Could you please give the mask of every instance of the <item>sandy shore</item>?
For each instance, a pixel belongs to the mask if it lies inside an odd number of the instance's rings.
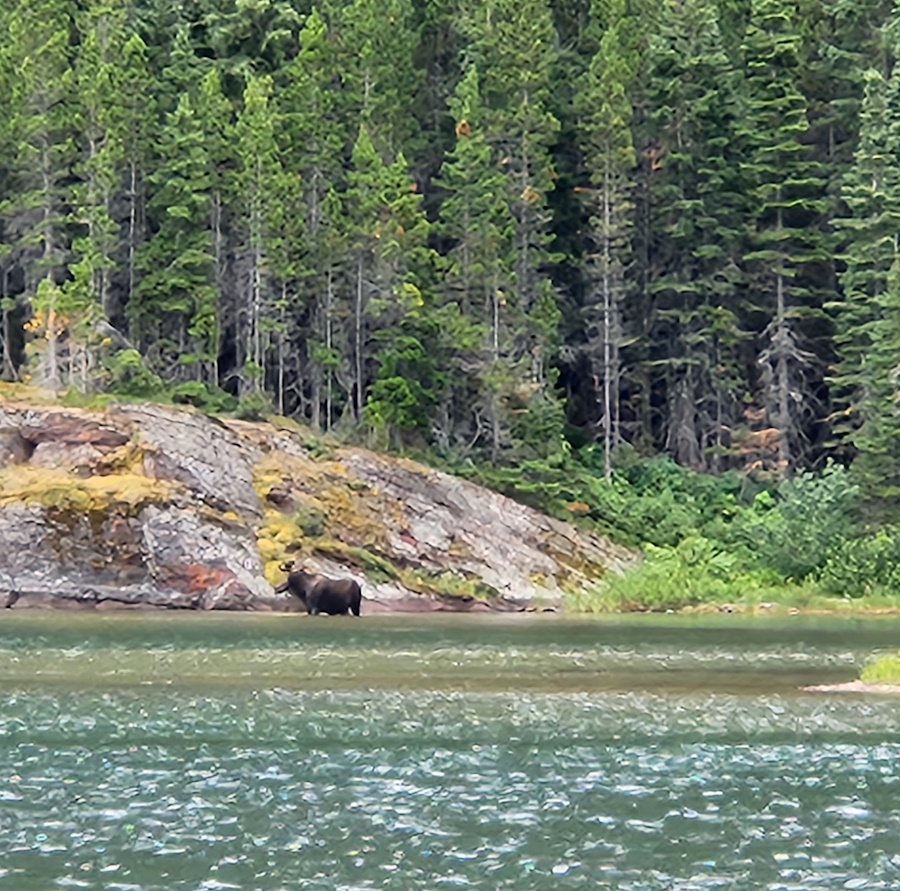
[[[802,687],[802,691],[811,692],[836,693],[864,693],[887,694],[900,694],[900,684],[870,683],[859,680],[837,684],[815,685]]]

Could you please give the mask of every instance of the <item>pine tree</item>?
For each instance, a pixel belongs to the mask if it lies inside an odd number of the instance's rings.
[[[544,403],[556,401],[553,377],[547,370],[558,342],[557,331],[548,329],[547,321],[559,317],[549,273],[550,214],[547,197],[556,180],[549,149],[556,137],[558,122],[549,111],[549,93],[557,41],[547,0],[492,0],[465,7],[461,26],[470,40],[470,55],[480,74],[486,139],[492,147],[505,178],[505,198],[515,224],[515,238],[509,261],[514,277],[514,288],[506,300],[513,329],[514,350],[510,360],[518,376],[516,412],[523,403],[526,410],[546,414]],[[561,444],[561,426],[550,442],[533,440],[531,445],[542,451]]]
[[[545,0],[491,0],[472,11],[464,24],[473,40],[472,55],[481,75],[488,140],[499,154],[499,161],[507,179],[507,199],[516,223],[515,266],[517,300],[524,315],[530,310],[540,292],[541,268],[547,261],[548,228],[547,193],[553,187],[554,173],[549,152],[559,125],[548,109],[550,78],[554,55],[555,35],[549,9]]]
[[[345,204],[349,224],[348,237],[352,263],[352,350],[355,412],[358,420],[362,419],[368,383],[367,363],[370,356],[369,342],[378,332],[397,325],[407,310],[422,301],[421,282],[416,280],[416,267],[422,268],[428,265],[429,252],[426,246],[428,226],[420,207],[420,199],[401,153],[393,163],[387,164],[373,144],[364,123],[354,146]],[[380,334],[381,343],[385,344],[385,334]]]
[[[444,283],[444,304],[458,306],[459,313],[454,326],[459,343],[458,366],[474,372],[475,381],[456,380],[456,397],[451,396],[442,426],[444,440],[450,443],[456,415],[475,418],[475,431],[467,431],[463,438],[476,443],[481,436],[479,418],[488,416],[492,455],[499,455],[502,438],[501,391],[491,384],[500,381],[501,359],[508,359],[512,348],[505,316],[506,295],[512,291],[512,279],[510,265],[515,225],[506,200],[506,181],[486,140],[477,66],[472,65],[459,84],[449,106],[455,122],[456,144],[443,166],[438,183],[447,194],[441,205],[439,231],[450,240]],[[463,403],[452,407],[453,400]]]
[[[132,33],[124,43],[119,75],[123,120],[123,131],[124,196],[127,206],[126,232],[124,242],[125,285],[121,303],[125,308],[134,300],[138,278],[137,255],[146,235],[146,180],[150,163],[150,148],[151,134],[155,131],[157,104],[152,94],[148,47],[138,33]]]
[[[434,339],[435,319],[429,319],[432,303],[432,252],[427,245],[430,228],[421,207],[421,197],[407,167],[405,156],[401,153],[384,171],[384,187],[375,261],[378,289],[369,304],[374,323],[373,339],[377,347],[374,356],[375,370],[364,413],[365,419],[377,429],[381,429],[399,445],[401,430],[428,429],[435,404],[440,377],[437,370],[439,355]]]
[[[68,257],[64,228],[69,172],[74,161],[70,35],[72,28],[73,5],[67,0],[20,0],[9,10],[9,39],[3,44],[4,68],[9,72],[11,89],[7,100],[14,143],[12,147],[12,179],[15,190],[2,208],[14,263],[26,269],[24,297],[30,298],[36,321],[31,329],[44,334],[46,344],[42,350],[40,376],[54,390],[62,383],[58,359],[61,332],[58,282],[63,278]]]
[[[362,123],[351,157],[352,168],[348,176],[348,188],[345,194],[345,213],[348,223],[348,234],[351,262],[349,267],[352,284],[352,329],[351,342],[354,418],[361,421],[367,383],[365,367],[367,358],[368,332],[367,318],[369,301],[378,288],[376,269],[377,240],[381,237],[382,225],[380,214],[383,204],[385,164],[373,144],[366,126]]]
[[[679,463],[701,470],[715,464],[715,457],[723,451],[722,431],[740,422],[742,383],[737,354],[737,297],[744,203],[738,176],[739,160],[733,152],[738,104],[736,73],[727,56],[718,27],[716,5],[708,0],[690,0],[668,11],[659,33],[651,40],[648,94],[659,144],[658,159],[651,180],[655,261],[648,289],[654,300],[654,325],[650,358],[655,373],[664,372],[663,386],[667,402],[665,448]]]
[[[588,293],[583,310],[586,321],[586,353],[592,379],[592,392],[599,395],[604,451],[604,476],[610,480],[612,449],[620,440],[618,398],[620,369],[619,349],[622,339],[621,316],[624,287],[624,270],[628,256],[630,174],[635,162],[630,125],[632,110],[627,94],[629,69],[620,52],[620,30],[624,3],[614,2],[618,8],[600,43],[575,101],[580,113],[581,140],[590,186],[582,189],[590,224],[590,244],[586,258]]]
[[[282,184],[276,139],[276,122],[270,98],[272,83],[269,77],[252,77],[248,81],[235,128],[236,145],[241,166],[237,186],[244,234],[239,252],[243,259],[245,283],[239,316],[238,345],[243,361],[239,362],[242,378],[242,392],[260,393],[263,388],[270,332],[274,329],[272,317],[273,285],[270,266],[272,255],[276,252],[278,209]]]
[[[421,78],[414,66],[414,56],[419,40],[416,30],[411,0],[327,0],[323,4],[326,19],[332,25],[337,40],[335,62],[343,87],[340,98],[342,117],[346,120],[357,118],[363,122],[374,144],[389,157],[413,149],[417,141],[418,124],[413,112],[416,94]]]
[[[315,428],[331,426],[334,392],[334,370],[339,361],[339,352],[333,347],[340,259],[343,252],[339,230],[341,216],[336,191],[341,179],[342,152],[347,139],[346,122],[337,116],[338,97],[335,83],[335,46],[329,38],[325,22],[317,9],[313,9],[300,33],[300,48],[295,59],[280,72],[284,85],[277,95],[279,130],[285,169],[299,179],[302,206],[297,210],[303,231],[286,243],[295,282],[285,335],[289,340],[294,356],[303,358],[305,364],[302,373],[310,382],[310,420]]]
[[[742,136],[747,159],[741,168],[752,203],[751,212],[754,225],[751,248],[743,255],[751,274],[748,315],[759,320],[763,345],[760,353],[761,401],[779,438],[777,469],[788,473],[793,460],[802,456],[805,412],[809,411],[811,394],[805,386],[805,375],[818,359],[804,341],[804,326],[821,318],[821,295],[812,292],[810,275],[813,265],[824,258],[818,224],[823,207],[821,174],[802,139],[808,130],[806,102],[797,85],[801,40],[792,19],[793,5],[786,0],[755,0],[745,40],[747,110],[743,118]]]
[[[895,443],[900,442],[900,382],[897,377],[900,322],[900,246],[897,239],[900,223],[900,66],[895,65],[888,81],[878,71],[869,71],[861,116],[859,146],[841,194],[849,213],[840,223],[847,245],[841,282],[844,294],[829,307],[835,317],[840,361],[832,386],[840,410],[832,420],[838,434],[850,441],[858,452],[852,468],[870,499],[890,506],[900,502],[900,454]]]
[[[168,114],[159,135],[157,164],[149,180],[154,190],[148,205],[157,231],[140,252],[138,263],[144,274],[127,309],[131,336],[151,358],[151,367],[170,380],[184,380],[178,368],[195,367],[194,379],[202,379],[204,366],[208,376],[215,346],[215,311],[214,258],[209,229],[210,160],[205,138],[190,97],[184,94],[173,113]]]
[[[263,3],[213,3],[202,19],[205,33],[205,43],[215,55],[221,68],[227,73],[227,78],[244,79],[254,74],[273,74],[284,65],[294,46],[296,32],[302,21],[301,13],[290,0],[271,0]]]
[[[237,163],[235,147],[233,143],[232,106],[225,96],[219,72],[214,69],[207,72],[200,84],[196,100],[196,117],[203,136],[207,164],[209,205],[208,228],[212,247],[214,292],[199,324],[208,344],[207,358],[210,381],[214,388],[220,385],[219,357],[221,352],[222,331],[227,323],[236,333],[240,300],[226,288],[228,252],[228,204],[234,189],[235,170]]]
[[[73,205],[70,219],[74,225],[72,277],[63,287],[69,318],[70,360],[79,364],[79,385],[84,391],[89,385],[89,369],[94,363],[93,348],[100,339],[94,330],[96,320],[109,321],[116,313],[112,297],[111,278],[117,246],[117,225],[113,217],[113,202],[116,195],[124,147],[126,116],[122,101],[119,66],[125,40],[125,10],[121,0],[95,0],[76,18],[81,37],[74,67],[78,131],[82,134],[81,161],[75,168],[81,180],[73,191]]]

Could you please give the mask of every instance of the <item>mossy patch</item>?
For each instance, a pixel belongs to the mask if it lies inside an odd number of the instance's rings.
[[[6,504],[18,502],[86,513],[103,511],[114,505],[123,507],[126,513],[133,515],[146,504],[170,502],[180,487],[171,481],[154,480],[135,472],[122,472],[84,478],[79,478],[59,470],[24,466],[0,470],[0,503]]]
[[[500,599],[500,594],[494,587],[477,578],[469,577],[454,571],[431,572],[417,569],[404,569],[400,575],[400,581],[403,586],[419,594],[466,600],[474,599],[492,601]]]
[[[336,559],[347,565],[355,566],[362,570],[375,581],[386,581],[399,579],[401,574],[399,569],[387,558],[364,549],[336,539],[326,538],[319,538],[308,541],[309,552],[318,553]]]
[[[12,401],[26,402],[32,405],[53,405],[58,403],[57,395],[52,391],[21,383],[0,381],[0,398]]]
[[[868,683],[900,684],[900,652],[894,652],[883,655],[865,667],[861,673],[861,680]]]
[[[339,461],[320,461],[274,452],[266,455],[254,468],[254,488],[265,504],[271,492],[290,493],[290,497],[285,497],[282,511],[304,536],[341,540],[352,546],[379,550],[386,549],[389,536],[386,513],[389,507],[382,499],[376,497],[368,486],[354,486],[355,479]]]

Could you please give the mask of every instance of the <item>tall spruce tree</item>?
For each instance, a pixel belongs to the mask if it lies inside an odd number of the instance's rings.
[[[372,357],[371,342],[379,331],[378,340],[385,342],[384,329],[398,325],[410,300],[414,305],[421,300],[421,283],[415,281],[415,267],[426,264],[427,223],[420,209],[420,199],[402,153],[391,163],[387,163],[375,147],[363,123],[353,149],[352,162],[345,199],[349,224],[348,233],[352,275],[352,359],[354,390],[354,408],[358,420],[362,419],[371,372],[369,367]]]
[[[584,159],[590,185],[581,189],[589,219],[589,244],[585,256],[587,292],[584,308],[587,363],[592,379],[591,392],[599,405],[591,415],[592,423],[600,422],[604,452],[604,476],[610,480],[612,450],[620,439],[618,396],[621,369],[619,351],[622,340],[622,302],[624,298],[624,271],[628,260],[630,223],[629,210],[630,175],[636,161],[630,127],[632,110],[628,94],[630,70],[621,52],[621,28],[625,2],[613,0],[609,23],[576,98]]]
[[[440,209],[439,232],[449,240],[444,279],[444,304],[458,306],[457,336],[459,341],[458,367],[474,375],[473,381],[457,378],[441,425],[445,442],[458,439],[476,444],[484,434],[482,418],[489,424],[492,455],[498,456],[503,438],[501,400],[502,360],[511,355],[510,329],[506,321],[506,295],[512,291],[511,263],[515,224],[506,199],[506,181],[487,141],[477,67],[472,64],[457,87],[449,106],[455,121],[456,143],[443,166],[438,183],[446,193]],[[453,430],[460,424],[459,437]]]
[[[296,244],[292,253],[296,278],[295,300],[291,304],[286,335],[290,339],[292,354],[304,364],[303,374],[309,381],[310,420],[315,428],[331,426],[334,389],[334,370],[339,362],[339,352],[334,347],[338,284],[342,249],[339,243],[340,213],[335,198],[342,176],[342,155],[347,138],[347,122],[336,114],[340,104],[335,69],[336,46],[329,37],[325,20],[315,7],[306,20],[299,36],[300,47],[296,57],[279,74],[284,87],[277,93],[279,134],[286,170],[298,177],[302,194],[301,220],[303,228],[303,245]]]
[[[539,430],[543,418],[556,414],[551,405],[556,402],[554,375],[546,373],[558,344],[558,314],[550,274],[550,214],[547,195],[556,182],[550,150],[558,131],[558,122],[549,110],[550,81],[556,54],[556,36],[547,0],[492,0],[466,5],[460,25],[470,42],[468,53],[480,72],[486,137],[505,176],[505,197],[516,227],[509,263],[514,275],[514,288],[506,298],[514,348],[506,367],[516,369],[517,383],[511,386],[509,406],[522,422],[519,429],[528,430],[529,413],[538,415],[531,429]],[[562,426],[548,440],[544,429],[530,444],[538,451],[552,450],[561,444]]]
[[[206,308],[195,324],[196,332],[202,332],[207,345],[203,359],[208,369],[208,380],[214,388],[220,385],[222,370],[219,363],[224,328],[228,326],[238,341],[238,318],[242,301],[236,291],[227,287],[230,249],[229,238],[229,204],[235,193],[238,162],[232,119],[232,105],[224,94],[224,89],[219,72],[212,68],[203,76],[197,92],[194,110],[203,139],[203,150],[207,164],[208,198],[208,227],[213,259],[213,280],[214,293],[209,296]],[[234,362],[240,370],[240,357]]]
[[[813,266],[825,258],[818,223],[825,204],[822,198],[823,183],[820,169],[803,140],[809,129],[806,101],[798,88],[801,38],[794,21],[794,5],[786,0],[754,0],[744,43],[746,110],[742,120],[742,136],[746,160],[741,170],[752,201],[750,212],[753,228],[750,246],[743,256],[750,275],[747,316],[761,336],[759,363],[761,382],[759,398],[778,437],[777,471],[788,473],[794,461],[803,455],[809,415],[815,408],[807,379],[818,360],[805,334],[821,316],[821,296],[813,288]]]
[[[71,47],[74,7],[68,0],[23,0],[14,4],[9,15],[9,38],[2,47],[11,76],[12,91],[7,100],[15,142],[13,149],[12,174],[16,189],[3,208],[15,260],[25,271],[24,296],[29,298],[36,317],[31,330],[44,335],[44,344],[40,351],[39,378],[55,389],[63,383],[59,365],[60,337],[65,326],[60,317],[60,288],[68,258],[68,242],[65,231],[65,209],[69,200],[69,174],[75,159]]]
[[[323,7],[336,39],[336,64],[343,86],[341,97],[342,113],[346,121],[357,117],[365,123],[370,137],[380,150],[393,157],[399,152],[413,149],[417,141],[418,123],[414,114],[416,91],[422,77],[413,64],[419,40],[411,0],[325,0]]]
[[[119,83],[123,115],[123,195],[127,209],[124,240],[119,252],[124,255],[124,282],[124,290],[115,322],[120,323],[122,314],[135,297],[138,275],[137,256],[146,236],[146,181],[150,165],[151,147],[151,134],[155,131],[157,104],[152,89],[148,47],[139,34],[131,33],[123,46],[119,74]]]
[[[668,8],[650,45],[650,76],[647,89],[660,154],[650,180],[653,208],[654,258],[648,289],[653,298],[654,318],[649,358],[666,400],[664,448],[681,464],[700,470],[713,467],[724,448],[723,431],[739,423],[744,383],[739,369],[736,296],[741,277],[739,267],[744,206],[738,174],[739,160],[733,149],[738,110],[737,74],[728,57],[719,31],[716,4],[711,0],[690,0]]]
[[[89,371],[94,362],[95,349],[103,335],[97,332],[96,321],[107,323],[118,314],[113,300],[112,275],[117,250],[118,226],[114,216],[114,205],[124,153],[125,130],[127,118],[122,99],[120,62],[126,38],[125,26],[126,10],[121,0],[93,0],[77,17],[80,40],[74,67],[74,88],[78,130],[82,136],[81,159],[74,169],[81,179],[74,189],[70,217],[73,228],[71,278],[63,287],[70,319],[69,335],[71,359],[79,365],[78,385],[85,391],[89,386]]]
[[[385,170],[376,257],[378,292],[370,303],[375,329],[372,335],[375,345],[373,378],[364,413],[366,420],[398,445],[402,444],[402,432],[415,429],[428,431],[443,379],[438,369],[440,353],[434,318],[428,319],[433,309],[432,252],[427,245],[430,228],[421,207],[421,196],[408,168],[405,156],[401,153]]]
[[[209,381],[215,345],[215,309],[214,258],[209,229],[210,162],[205,137],[190,96],[184,94],[173,112],[167,115],[158,137],[156,167],[149,179],[154,191],[148,205],[157,231],[140,252],[138,263],[144,274],[128,307],[131,338],[150,356],[152,368],[169,380],[178,381],[189,379]]]
[[[896,64],[888,80],[875,70],[869,71],[862,110],[859,144],[852,167],[845,180],[842,196],[849,215],[839,222],[847,245],[841,282],[844,294],[830,306],[835,318],[840,361],[832,385],[838,409],[832,421],[839,436],[850,441],[858,453],[852,467],[870,500],[895,510],[900,501],[900,450],[900,380],[897,373],[900,350],[900,255],[900,115],[900,67]]]
[[[237,190],[242,222],[243,236],[238,250],[244,282],[238,317],[238,347],[243,361],[238,363],[241,370],[242,392],[262,393],[270,336],[276,323],[272,314],[274,287],[272,263],[278,250],[279,222],[279,205],[283,197],[283,183],[278,155],[275,114],[270,98],[272,83],[270,77],[251,77],[244,91],[243,106],[236,121],[235,134],[240,170],[237,180]]]

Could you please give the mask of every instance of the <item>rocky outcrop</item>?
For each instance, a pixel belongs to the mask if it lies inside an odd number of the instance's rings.
[[[273,586],[284,577],[282,564],[293,559],[326,574],[357,577],[365,594],[364,612],[382,609],[496,609],[559,608],[565,588],[577,588],[609,571],[621,571],[635,559],[630,552],[463,480],[405,461],[329,444],[298,427],[217,420],[190,410],[159,406],[121,405],[94,411],[0,400],[0,608],[39,607],[241,609],[299,609],[289,594],[276,595]]]

